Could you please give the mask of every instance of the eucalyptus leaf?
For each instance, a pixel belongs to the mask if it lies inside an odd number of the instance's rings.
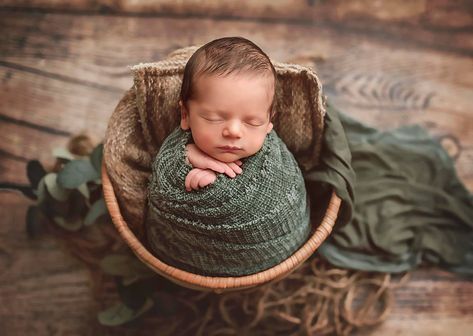
[[[38,206],[30,206],[27,211],[26,218],[26,227],[27,233],[30,238],[34,238],[40,235],[44,230],[45,229],[43,223],[41,216],[41,212]]]
[[[52,153],[54,157],[63,159],[71,161],[76,159],[76,158],[70,151],[65,148],[54,148]]]
[[[101,172],[101,168],[103,153],[103,144],[100,144],[95,147],[90,156],[90,160],[93,166],[100,175]]]
[[[42,204],[45,201],[48,194],[47,193],[46,186],[44,178],[39,181],[38,186],[36,193],[38,198],[38,204]]]
[[[131,309],[121,302],[114,305],[103,311],[98,314],[98,319],[101,324],[107,326],[117,326],[122,325],[133,320],[143,314],[154,306],[154,302],[148,298],[144,303],[140,309],[136,310]]]
[[[130,285],[125,285],[120,279],[116,279],[117,286],[117,290],[122,301],[125,305],[132,309],[137,309],[143,305],[147,298],[151,298],[156,288],[156,279],[142,279]]]
[[[139,275],[135,275],[137,274],[134,275],[126,276],[122,278],[122,283],[124,286],[128,286],[133,284],[142,279],[143,278]]]
[[[58,173],[58,177],[57,181],[60,186],[67,189],[74,189],[87,182],[95,180],[101,177],[92,165],[89,160],[74,160],[67,163],[62,170]]]
[[[156,278],[152,281],[154,281],[157,283],[160,281],[156,273],[155,274],[152,270],[148,269],[147,271],[140,274],[136,274],[129,276],[125,276],[121,277],[121,282],[124,286],[128,286],[133,285],[136,283],[145,279],[147,279]],[[167,281],[169,280],[164,280]]]
[[[108,213],[108,211],[106,207],[105,202],[103,198],[100,198],[92,205],[90,209],[85,218],[84,223],[87,226],[92,224],[100,217]]]
[[[76,189],[87,199],[91,198],[90,197],[90,193],[88,188],[87,183],[83,183]]]
[[[100,262],[100,266],[104,273],[111,275],[124,277],[141,276],[142,278],[146,277],[150,277],[155,275],[153,271],[143,264],[137,257],[128,255],[115,254],[111,254],[104,257]]]
[[[69,210],[67,214],[67,218],[68,217],[76,218],[76,217],[84,219],[89,209],[88,201],[81,192],[77,190],[72,190],[70,198],[68,202],[69,206]]]
[[[50,195],[55,199],[62,202],[67,200],[69,196],[70,192],[70,190],[62,188],[62,187],[57,184],[57,174],[55,173],[49,173],[44,177],[44,181],[47,189]]]
[[[26,168],[27,172],[27,176],[30,183],[33,189],[37,189],[40,181],[46,174],[46,171],[42,165],[38,160],[30,160],[32,161],[28,161]]]
[[[71,214],[73,205],[72,204],[72,199],[62,202],[55,199],[51,196],[50,197],[49,192],[47,192],[47,196],[44,202],[45,207],[47,210],[46,212],[50,218],[57,217],[61,217],[65,218],[72,217]],[[78,216],[73,216],[76,217]]]
[[[59,226],[70,231],[76,231],[83,226],[83,220],[86,215],[89,208],[83,195],[78,190],[70,190],[70,195],[66,201],[59,201],[52,197],[48,191],[43,180],[40,183],[38,190],[41,196],[41,201],[37,203],[40,208],[47,218],[53,221]]]
[[[81,228],[82,224],[82,220],[80,218],[70,219],[66,219],[62,217],[56,216],[52,218],[54,222],[61,227],[69,231],[77,231]]]

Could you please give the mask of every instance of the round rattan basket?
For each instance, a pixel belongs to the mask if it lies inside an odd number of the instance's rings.
[[[333,191],[320,223],[312,223],[312,233],[306,242],[292,255],[277,265],[265,270],[251,275],[224,277],[205,276],[188,272],[165,263],[152,254],[146,246],[146,239],[143,226],[146,207],[146,192],[152,161],[164,140],[179,123],[177,104],[182,74],[187,60],[196,48],[185,48],[172,53],[162,62],[142,64],[132,67],[134,74],[134,85],[124,96],[117,106],[110,119],[104,143],[104,155],[102,167],[102,179],[105,202],[113,222],[122,238],[140,260],[157,273],[182,286],[198,290],[220,292],[246,289],[281,279],[304,263],[330,234],[338,216],[341,200]],[[320,83],[317,76],[311,69],[292,64],[274,63],[278,78],[276,93],[276,116],[273,122],[275,129],[299,162],[303,170],[309,170],[317,166],[320,155],[325,111],[324,109]]]
[[[169,265],[163,262],[150,253],[130,229],[120,213],[120,209],[111,183],[106,171],[105,164],[102,167],[102,177],[103,189],[105,201],[113,222],[119,233],[138,258],[156,272],[174,282],[188,288],[200,290],[210,290],[218,293],[225,291],[244,289],[260,285],[283,278],[288,274],[293,271],[312,255],[318,247],[329,235],[336,220],[341,201],[339,197],[333,192],[323,220],[303,246],[298,249],[294,254],[279,264],[264,271],[249,275],[237,277],[218,277],[204,276],[188,272]]]

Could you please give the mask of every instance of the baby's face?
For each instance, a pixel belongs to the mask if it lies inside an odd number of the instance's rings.
[[[249,74],[231,74],[224,77],[212,75],[199,77],[195,85],[196,91],[195,98],[188,101],[188,111],[181,103],[181,128],[185,130],[190,129],[195,143],[203,152],[222,162],[230,162],[253,155],[261,148],[266,136],[272,130],[273,125],[270,121],[270,107],[273,96],[273,81],[267,77]]]

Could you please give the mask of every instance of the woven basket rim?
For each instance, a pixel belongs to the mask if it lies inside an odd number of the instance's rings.
[[[101,175],[105,202],[113,223],[120,235],[138,258],[155,272],[182,286],[193,289],[208,291],[220,292],[245,289],[280,279],[293,271],[312,255],[321,244],[329,235],[336,221],[341,203],[340,197],[333,190],[327,209],[321,222],[308,239],[298,250],[289,257],[277,265],[263,271],[254,274],[241,276],[205,276],[192,273],[172,266],[165,263],[148,251],[131,230],[122,216],[120,210],[114,190],[106,169],[105,162],[103,159]],[[311,226],[316,226],[313,222]]]

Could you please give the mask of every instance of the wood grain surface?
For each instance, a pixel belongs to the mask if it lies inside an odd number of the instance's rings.
[[[473,6],[471,1],[393,1],[388,2],[372,1],[239,1],[238,6],[209,1],[176,2],[161,0],[151,5],[151,1],[17,1],[1,0],[0,9],[0,184],[27,184],[25,165],[28,160],[39,158],[46,165],[52,163],[51,149],[64,146],[70,135],[86,131],[98,142],[102,138],[110,115],[123,94],[132,84],[129,65],[158,60],[176,48],[205,42],[221,36],[238,35],[247,37],[260,45],[274,60],[296,62],[314,67],[320,76],[329,100],[343,111],[366,123],[384,129],[410,124],[422,125],[443,144],[455,161],[459,177],[473,192]],[[95,314],[104,304],[93,299],[87,270],[65,253],[52,238],[28,239],[24,227],[25,212],[30,202],[14,191],[0,190],[0,335],[102,335],[115,333],[98,325]],[[469,335],[473,327],[473,283],[439,270],[423,269],[413,273],[410,282],[395,291],[396,303],[387,321],[376,329],[371,331],[371,335]],[[123,334],[147,333],[134,329]],[[111,287],[108,299],[113,302],[114,293]]]

